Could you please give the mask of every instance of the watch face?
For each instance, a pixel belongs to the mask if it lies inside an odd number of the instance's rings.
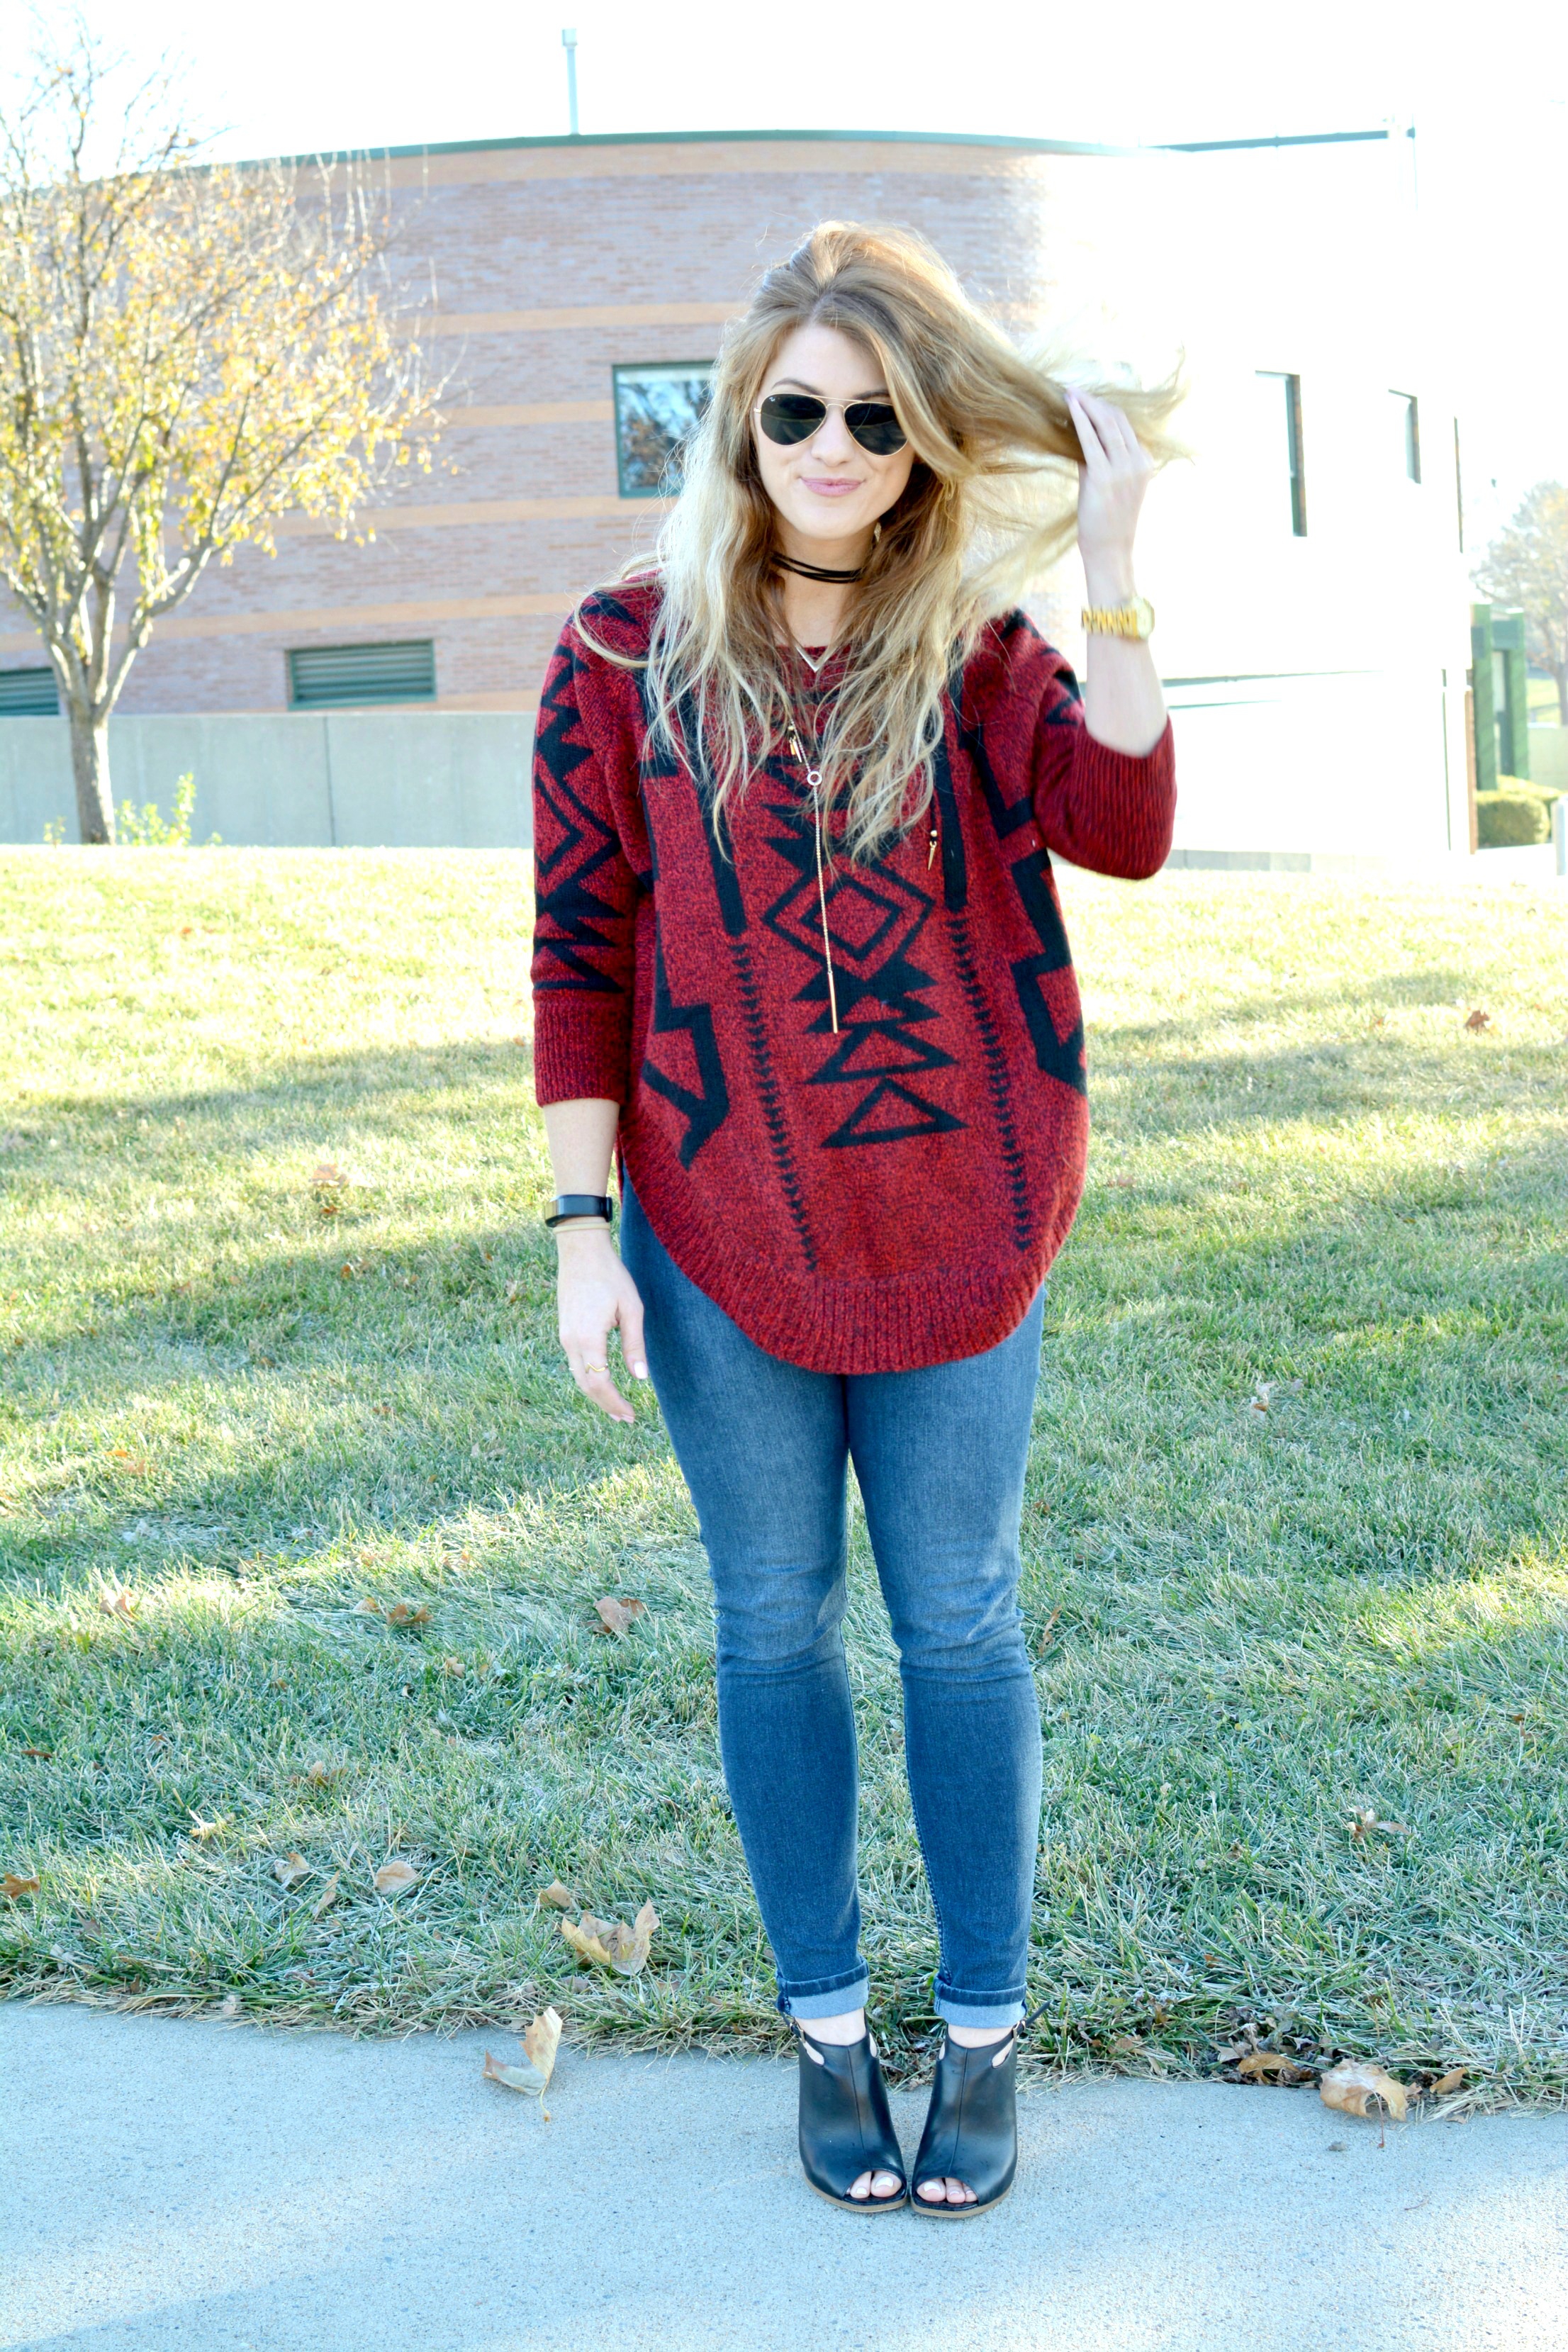
[[[1146,638],[1151,635],[1154,625],[1154,611],[1152,606],[1145,598],[1136,598],[1131,608],[1134,614],[1137,634],[1140,638]]]

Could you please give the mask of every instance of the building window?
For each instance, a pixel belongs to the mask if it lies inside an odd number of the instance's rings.
[[[432,700],[436,693],[434,642],[426,640],[292,650],[287,655],[289,707],[301,709],[328,709],[360,705],[405,703]]]
[[[706,411],[712,367],[708,361],[616,367],[613,371],[619,491],[624,499],[673,494],[679,487],[679,457]]]
[[[1402,456],[1405,473],[1411,481],[1419,484],[1422,478],[1418,404],[1417,396],[1391,391],[1390,397],[1394,405],[1397,444]]]
[[[53,669],[47,666],[0,672],[0,716],[58,716],[59,707],[57,682]]]
[[[1300,379],[1298,374],[1259,371],[1257,380],[1264,403],[1268,453],[1271,470],[1277,468],[1281,456],[1285,465],[1274,477],[1289,488],[1288,508],[1283,499],[1279,509],[1282,520],[1288,511],[1290,532],[1298,538],[1308,534],[1301,416]]]

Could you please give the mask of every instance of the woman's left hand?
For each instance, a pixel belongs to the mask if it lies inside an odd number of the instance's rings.
[[[1124,602],[1132,593],[1132,547],[1142,505],[1154,468],[1124,413],[1112,403],[1065,387],[1066,396],[1081,446],[1078,510],[1078,538],[1091,604]]]

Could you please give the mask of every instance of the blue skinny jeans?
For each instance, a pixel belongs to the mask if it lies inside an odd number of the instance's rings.
[[[673,1264],[626,1187],[621,1252],[645,1302],[647,1365],[677,1456],[693,1498],[715,1588],[720,1741],[730,1797],[778,1975],[780,2008],[805,2021],[857,2009],[868,1995],[857,1878],[858,1757],[841,1628],[846,1603],[847,1465],[853,1461],[901,1670],[907,1776],[941,1939],[935,2011],[963,2027],[1006,2027],[1023,2017],[1041,1791],[1040,1717],[1016,1601],[1019,1518],[1041,1340],[1042,1297],[1007,1340],[973,1358],[906,1372],[847,1377],[807,1371],[763,1351]]]

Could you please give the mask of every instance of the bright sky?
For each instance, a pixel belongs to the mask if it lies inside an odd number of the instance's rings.
[[[1543,473],[1568,478],[1568,341],[1550,225],[1560,218],[1568,142],[1568,12],[1559,0],[1513,0],[1479,32],[1455,5],[1422,9],[1407,0],[1324,0],[1284,12],[1245,0],[1119,0],[1102,11],[932,7],[930,0],[879,9],[737,7],[734,0],[556,0],[550,7],[476,0],[448,15],[421,0],[383,0],[375,9],[301,0],[217,8],[208,0],[84,0],[89,23],[140,62],[183,56],[192,114],[220,133],[218,152],[235,156],[560,132],[568,127],[562,21],[575,21],[583,131],[742,128],[946,130],[1129,143],[1372,127],[1392,114],[1416,122],[1425,206],[1439,207],[1454,244],[1452,292],[1459,337],[1470,339],[1470,439],[1505,506]],[[0,0],[0,61],[16,58],[28,44],[26,0]]]

